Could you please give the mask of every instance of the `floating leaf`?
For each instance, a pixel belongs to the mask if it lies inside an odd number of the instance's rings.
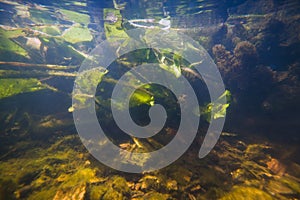
[[[94,38],[93,37],[90,32],[88,28],[80,26],[72,26],[63,33],[62,37],[68,42],[72,43],[72,44],[80,42],[85,42],[90,41]]]
[[[90,23],[90,16],[86,14],[81,13],[69,10],[64,9],[60,9],[59,12],[62,13],[65,19],[71,21],[82,24],[86,25]]]
[[[56,26],[52,25],[54,26],[50,25],[52,26],[48,26],[38,27],[36,29],[42,32],[52,36],[57,36],[61,34],[61,33],[60,29]]]
[[[31,20],[37,24],[55,24],[55,21],[56,19],[52,17],[52,13],[48,11],[34,9],[30,9],[30,20]]]

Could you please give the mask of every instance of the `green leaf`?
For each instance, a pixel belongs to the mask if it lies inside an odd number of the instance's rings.
[[[66,20],[73,21],[73,22],[82,24],[87,25],[90,23],[90,16],[86,14],[81,13],[69,10],[64,9],[60,9],[59,12],[63,14],[63,16]]]
[[[211,116],[213,119],[224,118],[226,115],[227,108],[229,107],[230,103],[231,95],[230,91],[226,90],[225,91],[216,101],[210,103],[205,106],[199,108],[200,112],[200,113],[196,111],[198,109],[194,109],[194,113],[196,116],[200,116],[206,120],[207,122],[211,122]],[[227,103],[224,103],[225,102]]]
[[[76,25],[71,27],[64,32],[62,36],[66,41],[71,43],[74,44],[80,42],[85,42],[90,41],[94,38],[93,37],[90,32],[88,28],[80,26],[81,25],[77,26]]]
[[[169,65],[167,65],[163,63],[160,63],[159,66],[163,69],[171,73],[177,78],[179,78],[181,75],[181,70],[179,66],[178,68],[175,64]]]
[[[144,104],[152,106],[154,105],[154,96],[153,96],[150,94],[141,90],[136,90],[132,95],[130,99],[130,107],[140,106],[140,105]]]

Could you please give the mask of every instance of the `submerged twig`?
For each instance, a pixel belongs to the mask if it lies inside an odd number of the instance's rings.
[[[35,67],[49,69],[56,70],[60,70],[75,69],[78,67],[76,66],[66,66],[62,65],[48,64],[40,64],[30,63],[16,62],[12,62],[0,61],[0,69],[2,65],[6,66],[19,67]]]

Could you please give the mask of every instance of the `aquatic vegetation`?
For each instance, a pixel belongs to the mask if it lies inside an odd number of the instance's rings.
[[[148,93],[142,90],[136,90],[132,95],[130,98],[130,104],[129,102],[130,107],[134,107],[142,105],[146,105],[153,106],[154,104],[154,96],[149,93],[148,91]]]
[[[74,44],[80,42],[90,42],[93,38],[93,37],[90,32],[88,28],[80,26],[75,24],[76,25],[74,25],[68,29],[64,31],[63,35],[62,33],[62,38],[66,41]]]
[[[21,30],[9,31],[3,30],[5,29],[0,28],[0,47],[1,57],[2,59],[6,59],[6,57],[13,57],[13,55],[18,55],[26,58],[27,56],[28,58],[28,52],[17,44],[11,38],[17,37],[23,34]]]
[[[47,87],[41,83],[38,79],[0,79],[0,99],[7,97],[8,97],[22,93],[39,91],[40,90],[46,89]]]
[[[53,24],[56,19],[53,17],[51,17],[51,12],[45,10],[31,9],[29,10],[30,14],[30,19],[34,22],[38,24]]]
[[[0,153],[0,199],[121,199],[242,199],[298,199],[300,194],[299,169],[297,162],[297,150],[292,154],[286,151],[281,154],[274,153],[274,149],[286,150],[273,145],[272,141],[265,142],[255,138],[260,123],[268,126],[266,133],[276,135],[278,131],[269,131],[273,126],[282,125],[284,120],[281,116],[274,120],[274,113],[284,112],[290,121],[284,129],[285,135],[292,131],[297,132],[297,114],[290,115],[291,110],[296,113],[299,100],[299,65],[298,60],[299,44],[297,6],[292,2],[293,13],[288,5],[284,10],[277,9],[277,3],[273,1],[247,1],[242,6],[242,1],[229,3],[237,7],[228,10],[229,17],[219,26],[196,29],[183,28],[178,30],[191,35],[209,50],[215,44],[212,51],[229,90],[222,94],[217,101],[201,106],[201,116],[207,121],[224,117],[229,105],[238,117],[229,120],[230,124],[241,116],[246,118],[239,131],[232,126],[222,134],[218,144],[206,158],[199,160],[196,155],[202,140],[202,136],[195,138],[195,144],[181,158],[170,166],[152,173],[132,174],[119,173],[98,163],[84,148],[74,129],[72,116],[66,110],[67,106],[54,113],[55,106],[70,103],[70,93],[75,75],[82,76],[78,89],[77,104],[70,108],[70,112],[80,108],[90,99],[96,102],[96,111],[104,114],[100,117],[101,123],[110,124],[112,120],[112,115],[106,112],[110,106],[110,99],[103,98],[117,82],[116,78],[123,72],[145,62],[158,63],[161,69],[173,74],[177,78],[183,75],[194,85],[204,82],[193,66],[200,63],[186,63],[180,53],[180,42],[175,39],[172,43],[177,51],[173,53],[168,49],[146,49],[134,52],[116,60],[109,72],[100,67],[77,75],[76,70],[84,59],[94,60],[88,54],[103,38],[104,34],[111,43],[123,41],[121,48],[131,44],[124,29],[127,16],[132,17],[132,13],[128,13],[127,8],[117,0],[110,2],[116,9],[103,9],[103,16],[93,16],[94,9],[87,8],[91,2],[58,2],[49,1],[45,6],[34,2],[27,3],[1,0],[1,5],[5,5],[5,9],[0,9],[1,16],[6,13],[11,19],[4,19],[0,29],[0,52],[1,56],[0,69],[0,98],[2,103],[0,121]],[[175,116],[177,101],[166,89],[153,85],[146,85],[134,92],[130,99],[130,109],[137,114],[139,122],[144,120],[140,114],[156,103],[166,104],[166,110]],[[112,141],[121,148],[130,152],[147,152],[162,148],[163,142],[168,143],[176,133],[176,120],[171,127],[165,127],[158,137],[144,139],[127,137],[120,139],[121,135],[114,126],[109,126],[108,136],[117,135]],[[184,21],[187,26],[193,23],[193,11],[210,17],[206,22],[210,24],[213,6],[202,2],[191,2],[191,7],[174,1],[171,6],[175,11],[189,16],[177,16],[172,13],[172,29],[176,25],[176,21]],[[164,2],[163,12],[160,1],[148,1],[137,4],[142,11],[133,17],[153,15],[158,22],[158,17],[169,15],[170,3]],[[49,107],[50,113],[38,112],[34,102],[49,101],[57,94],[62,94],[64,98],[41,107]],[[142,167],[149,158],[142,156],[137,156],[133,162]],[[267,118],[249,117],[248,110],[263,117],[264,112],[268,114]],[[99,83],[105,85],[99,87],[95,95],[88,93]],[[131,79],[124,88],[136,86],[137,81]],[[266,9],[273,12],[268,14],[255,14],[256,10],[263,13]],[[181,48],[190,49],[195,48],[190,43]],[[243,132],[250,132],[251,144]],[[169,21],[161,20],[162,25],[168,26]],[[199,4],[199,10],[193,10],[194,4]],[[254,13],[246,14],[249,6]],[[149,38],[141,36],[141,39],[149,42]],[[217,7],[223,9],[224,2]],[[103,30],[102,19],[104,23],[104,33],[98,31]],[[267,68],[274,65],[278,67],[274,69]],[[228,102],[232,92],[233,100]],[[227,103],[220,103],[226,97]],[[251,133],[249,126],[256,130]],[[177,100],[184,101],[184,96]],[[269,118],[272,123],[265,123]],[[203,132],[200,126],[199,135]],[[284,70],[276,73],[277,69]],[[121,102],[120,109],[124,108]],[[145,31],[151,35],[151,31]]]
[[[111,9],[104,9],[103,16],[104,14],[104,19],[106,19],[107,15],[112,15],[112,14],[118,19],[115,23],[111,23],[105,22],[104,25],[105,35],[107,40],[111,42],[118,40],[126,39],[129,37],[123,29],[122,24],[122,17],[119,10]]]
[[[94,94],[92,94],[96,88],[98,84],[102,81],[102,77],[109,71],[101,67],[98,68],[94,68],[94,69],[82,72],[77,80],[76,84],[78,85],[78,89],[77,89],[75,97],[78,102],[77,103],[79,107],[84,106],[87,100],[94,97]]]
[[[74,11],[63,9],[61,9],[57,12],[60,12],[63,16],[63,18],[69,21],[73,21],[73,22],[85,25],[88,25],[90,22],[90,16],[86,14],[81,13]]]
[[[237,44],[234,50],[234,56],[238,65],[242,66],[243,67],[254,67],[257,65],[258,57],[257,51],[255,46],[249,42],[247,41],[242,41]]]
[[[202,117],[204,119],[208,122],[212,121],[211,120],[211,114],[213,113],[212,119],[216,119],[221,118],[226,116],[226,112],[228,107],[229,107],[231,100],[231,94],[229,90],[225,90],[225,92],[214,102],[209,103],[205,106],[200,107],[200,113],[196,113],[196,111],[193,113],[195,114]],[[225,104],[219,103],[224,101],[224,98],[227,103]]]
[[[57,36],[61,35],[61,31],[57,26],[53,25],[48,25],[50,26],[46,26],[36,27],[36,30],[40,31],[47,34],[51,36]]]
[[[221,198],[221,200],[236,200],[241,199],[258,200],[270,200],[274,199],[270,195],[263,191],[255,188],[249,187],[237,186],[233,188],[233,189],[230,193]]]

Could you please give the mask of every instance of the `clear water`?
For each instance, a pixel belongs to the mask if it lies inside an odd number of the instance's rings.
[[[52,1],[36,0],[20,1],[0,0],[0,199],[205,199],[300,199],[299,119],[300,81],[300,40],[299,36],[300,24],[300,2],[291,0],[281,0],[255,1],[248,0],[226,1],[203,0],[161,1],[114,0],[96,1]],[[134,28],[133,19],[146,30],[150,25],[157,29],[166,28],[165,33],[169,31],[177,31],[190,37],[205,49],[217,65],[222,77],[226,90],[230,91],[231,97],[227,99],[229,106],[226,110],[226,119],[222,134],[213,150],[203,160],[197,157],[208,127],[210,114],[206,115],[210,101],[207,88],[200,75],[182,59],[178,65],[176,58],[167,53],[153,50],[140,50],[122,56],[110,65],[109,70],[98,86],[96,95],[95,106],[99,123],[112,142],[121,148],[133,152],[150,152],[161,148],[174,139],[180,122],[179,102],[185,99],[176,100],[171,91],[156,85],[143,88],[132,102],[130,110],[132,118],[138,125],[147,125],[149,121],[148,111],[153,102],[162,104],[166,109],[168,116],[165,126],[157,135],[149,139],[134,138],[122,132],[113,119],[110,108],[110,98],[116,82],[124,73],[142,63],[160,63],[163,57],[170,59],[166,64],[174,64],[180,68],[180,76],[184,76],[191,84],[199,100],[200,110],[204,113],[201,117],[197,135],[191,146],[178,160],[162,169],[141,173],[124,173],[106,166],[93,157],[81,142],[74,124],[72,112],[79,108],[72,104],[72,94],[75,78],[82,63],[101,42],[122,36],[125,32]],[[170,20],[170,28],[165,24],[158,24],[161,19]],[[142,166],[147,157],[136,161]]]

